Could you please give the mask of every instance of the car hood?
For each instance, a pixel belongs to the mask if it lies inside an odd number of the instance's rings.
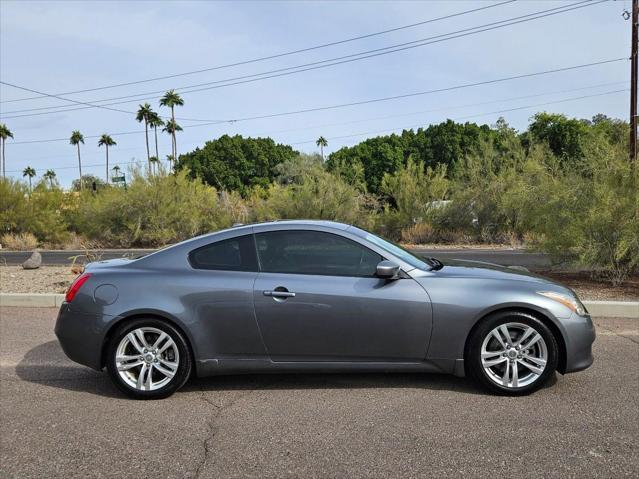
[[[490,279],[513,281],[522,281],[563,286],[551,280],[527,271],[525,268],[513,266],[509,267],[487,262],[462,260],[456,260],[447,259],[441,260],[443,267],[436,272],[438,277]]]

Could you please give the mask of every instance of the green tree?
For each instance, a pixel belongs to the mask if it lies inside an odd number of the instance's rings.
[[[54,183],[53,183],[56,177],[56,172],[52,169],[48,169],[43,176],[46,180],[48,180],[52,189],[54,188]]]
[[[155,146],[155,157],[159,159],[158,139],[157,130],[159,127],[163,127],[165,123],[157,113],[152,110],[149,115],[148,125],[153,128],[154,132]]]
[[[562,114],[554,114],[543,112],[533,115],[533,120],[530,124],[527,133],[529,137],[528,143],[533,142],[546,142],[552,151],[562,162],[565,166],[575,166],[583,157],[583,153],[581,144],[588,131],[588,125],[587,121],[569,118]]]
[[[84,187],[89,186],[89,189],[93,189],[93,184],[95,184],[95,188],[98,189],[102,188],[106,184],[103,180],[97,176],[90,174],[84,174],[81,179],[82,183],[77,179],[72,181],[72,190],[76,191],[80,191]]]
[[[165,106],[171,108],[171,121],[173,125],[177,125],[175,118],[174,112],[175,106],[183,106],[184,102],[178,93],[173,90],[168,90],[165,94],[160,100],[160,106]],[[174,159],[178,159],[177,150],[176,135],[176,131],[180,131],[181,129],[173,128],[171,129],[172,141],[172,155]]]
[[[277,144],[270,138],[244,138],[240,135],[230,136],[224,135],[217,139],[206,142],[203,148],[197,148],[191,152],[181,155],[175,168],[188,170],[192,178],[200,178],[208,184],[224,190],[238,190],[244,193],[254,186],[267,187],[275,178],[277,174],[275,167],[284,161],[295,157],[299,154],[288,145]]]
[[[176,139],[175,141],[177,131],[183,131],[182,127],[178,124],[172,119],[171,119],[166,122],[165,127],[161,130],[171,135],[173,144],[173,149],[174,153],[170,157],[170,166],[172,169],[176,156],[175,152],[176,150]],[[169,156],[166,157],[169,159]]]
[[[9,129],[4,123],[0,123],[0,137],[2,157],[2,177],[5,178],[6,176],[6,162],[5,145],[7,138],[14,138],[13,133]]]
[[[159,160],[158,157],[154,156],[151,156],[149,159],[150,165],[151,163],[152,168],[151,170],[153,174],[156,174],[157,172],[157,165],[159,164]]]
[[[320,154],[322,158],[323,161],[324,159],[324,155],[323,151],[324,147],[328,146],[328,143],[326,139],[322,136],[321,136],[317,139],[316,144],[319,148],[320,146]]]
[[[32,189],[32,178],[36,176],[36,171],[32,167],[28,166],[23,170],[23,177],[28,177],[29,185],[29,190],[31,193]]]
[[[98,142],[98,146],[105,146],[106,156],[106,168],[105,181],[108,185],[109,181],[109,147],[117,145],[117,143],[107,134],[102,134]]]
[[[139,108],[136,114],[136,121],[140,122],[144,122],[145,128],[146,149],[147,153],[147,161],[149,160],[150,156],[149,142],[148,133],[149,119],[152,112],[151,106],[149,103],[139,104]],[[150,170],[150,163],[149,168]]]
[[[79,170],[79,181],[80,189],[83,189],[82,174],[82,170],[80,150],[80,143],[84,144],[84,138],[79,130],[74,130],[70,138],[70,144],[77,146],[77,151]]]

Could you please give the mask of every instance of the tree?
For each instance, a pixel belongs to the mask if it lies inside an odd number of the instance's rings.
[[[56,174],[54,170],[50,169],[48,169],[43,176],[45,179],[49,181],[51,189],[52,188],[54,187],[53,181],[55,180],[56,176]]]
[[[171,159],[168,161],[175,161],[176,156],[175,153],[176,148],[175,137],[175,133],[178,131],[182,131],[182,127],[178,124],[172,119],[171,119],[166,122],[165,126],[162,131],[169,133],[172,137],[173,145],[173,149],[174,153],[171,155]]]
[[[155,175],[156,171],[156,167],[159,163],[159,161],[158,157],[154,156],[149,157],[149,161],[152,166],[151,172],[152,171]]]
[[[29,183],[29,190],[31,193],[32,189],[32,178],[36,176],[36,172],[32,167],[28,166],[23,170],[23,177],[28,177]]]
[[[80,143],[84,144],[84,138],[80,131],[74,130],[70,138],[70,145],[77,145],[77,151],[79,170],[79,181],[80,189],[83,189],[82,174],[81,160],[80,149]]]
[[[96,176],[91,174],[85,174],[81,179],[83,185],[89,185],[89,188],[92,189],[94,183],[96,188],[97,189],[103,187],[105,184],[103,180]],[[73,180],[72,185],[72,190],[76,191],[80,191],[81,187],[80,180]]]
[[[148,125],[154,129],[155,145],[155,157],[159,159],[158,140],[157,132],[157,128],[165,125],[164,121],[161,118],[155,111],[151,111],[148,121]]]
[[[197,148],[191,152],[181,155],[176,164],[176,169],[184,169],[189,170],[191,178],[199,177],[206,183],[219,189],[230,190],[238,190],[243,193],[255,185],[266,187],[277,177],[276,165],[297,156],[298,152],[288,145],[276,144],[272,138],[244,138],[240,135],[230,136],[224,135],[217,139],[207,142],[203,148]]]
[[[324,147],[328,146],[328,143],[326,139],[322,136],[320,136],[316,142],[316,145],[320,147],[320,152],[322,159],[323,161],[324,159],[324,155],[323,151]]]
[[[0,138],[2,154],[2,175],[4,179],[6,176],[6,164],[5,145],[7,138],[13,138],[13,134],[4,123],[0,123]]]
[[[120,176],[120,172],[121,168],[116,164],[112,169],[113,173],[114,171],[113,175],[114,177],[118,177]]]
[[[103,134],[100,138],[98,142],[98,146],[105,146],[106,154],[106,178],[105,180],[108,185],[109,182],[108,174],[109,170],[109,146],[114,146],[118,144],[107,134]]]
[[[144,105],[140,104],[136,116],[136,120],[139,122],[144,122],[145,128],[146,147],[147,153],[147,160],[149,160],[150,156],[149,142],[148,133],[149,119],[152,112],[151,104],[147,103],[142,104]],[[150,169],[150,163],[149,166]]]
[[[174,110],[175,106],[183,106],[184,102],[178,93],[173,90],[168,90],[165,94],[160,100],[160,106],[165,106],[171,108],[171,120],[173,125],[177,125],[175,119]],[[178,158],[177,154],[176,131],[180,131],[181,129],[172,128],[172,155],[174,159]]]
[[[574,165],[583,158],[583,154],[581,143],[588,130],[588,126],[586,121],[573,118],[568,118],[562,114],[554,114],[543,112],[534,115],[533,120],[528,129],[528,136],[534,141],[547,143],[554,154],[561,159],[563,164]]]

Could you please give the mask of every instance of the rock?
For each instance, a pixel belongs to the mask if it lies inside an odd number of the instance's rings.
[[[42,263],[42,258],[40,253],[36,250],[32,254],[22,265],[23,269],[36,269],[40,267]]]

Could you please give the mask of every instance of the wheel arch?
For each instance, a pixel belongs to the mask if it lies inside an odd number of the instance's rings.
[[[464,364],[470,347],[470,339],[474,332],[485,319],[497,313],[505,313],[514,312],[525,313],[533,316],[547,326],[557,341],[558,349],[558,359],[557,370],[564,375],[566,369],[567,359],[567,351],[565,339],[560,329],[547,313],[531,307],[521,306],[506,306],[493,309],[484,313],[476,320],[466,336],[464,347]]]
[[[178,331],[185,338],[191,359],[194,365],[194,371],[197,367],[197,362],[192,339],[190,335],[180,322],[166,313],[155,311],[134,311],[118,316],[117,319],[110,323],[103,337],[100,353],[100,364],[103,369],[106,364],[106,348],[114,333],[122,324],[139,319],[156,319],[167,323]]]

